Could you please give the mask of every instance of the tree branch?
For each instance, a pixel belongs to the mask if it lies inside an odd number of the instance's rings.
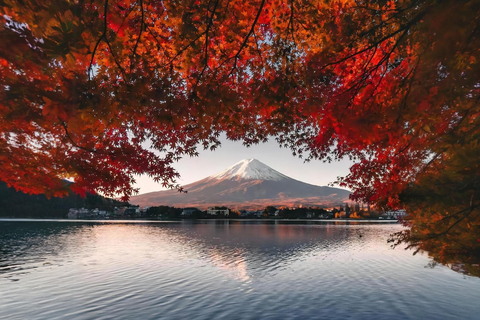
[[[195,84],[192,89],[192,93],[196,91],[196,87],[197,88],[201,78],[203,75],[205,71],[208,66],[208,39],[210,28],[212,27],[215,13],[220,0],[216,0],[213,10],[211,11],[211,15],[209,18],[206,30],[205,31],[205,55],[204,60],[205,58],[204,65],[202,69],[202,70],[198,76],[196,81]],[[208,11],[208,6],[207,9]],[[208,13],[207,16],[208,18]]]
[[[203,36],[206,32],[205,30],[204,32],[200,33],[196,38],[191,41],[181,49],[180,50],[173,58],[163,65],[159,67],[162,68],[172,64],[179,56],[183,54],[183,52],[189,48],[190,47]]]
[[[229,59],[234,58],[234,64],[232,69],[229,75],[231,75],[236,68],[238,58],[241,52],[244,48],[249,38],[253,33],[255,28],[255,26],[259,18],[266,0],[262,0],[253,23],[247,35],[244,39],[239,49],[235,55]]]
[[[126,82],[126,77],[124,69],[122,67],[116,57],[111,46],[109,40],[108,42],[107,33],[108,29],[107,28],[108,23],[107,19],[108,7],[108,0],[105,0],[104,13],[104,18],[103,16],[104,23],[104,27],[102,35],[99,38],[96,43],[91,57],[90,64],[88,70],[88,76],[90,81],[91,79],[94,58],[98,47],[102,40],[106,43],[111,53],[115,63],[120,70],[121,71],[124,82]]]
[[[133,65],[133,60],[135,57],[138,46],[141,39],[142,34],[145,28],[144,13],[144,11],[143,0],[138,0],[140,1],[141,19],[140,32],[139,32],[137,40],[132,51],[132,55],[130,61],[130,72],[132,71]]]
[[[107,40],[106,36],[107,30],[107,20],[108,4],[108,0],[105,0],[104,11],[104,18],[103,16],[104,24],[104,29],[102,34],[96,43],[93,51],[92,54],[89,67],[88,70],[88,74],[90,80],[91,78],[92,69],[93,65],[93,62],[95,55],[97,49],[102,40]]]
[[[398,29],[394,32],[391,33],[370,45],[362,49],[333,62],[328,63],[321,67],[321,71],[322,70],[330,66],[338,64],[346,61],[349,59],[376,47],[383,42],[393,37],[399,33],[404,31],[404,34],[408,33],[408,30],[415,24],[420,21],[427,12],[426,11],[422,11],[414,18],[409,22]]]

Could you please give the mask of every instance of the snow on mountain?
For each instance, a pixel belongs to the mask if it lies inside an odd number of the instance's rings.
[[[167,190],[148,193],[132,197],[130,202],[143,206],[151,206],[166,205],[180,207],[194,206],[202,209],[217,205],[226,205],[235,208],[261,208],[267,205],[327,205],[338,204],[348,199],[349,191],[343,189],[312,185],[291,178],[275,170],[255,159],[247,159],[239,162],[221,172],[184,186],[187,193],[180,193],[175,190]]]
[[[273,169],[259,161],[255,159],[244,159],[221,172],[210,177],[216,179],[233,179],[237,180],[241,179],[264,180],[268,180],[279,181],[284,179],[288,179],[288,177]]]

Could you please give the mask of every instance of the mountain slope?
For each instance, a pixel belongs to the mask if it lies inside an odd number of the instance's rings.
[[[308,184],[291,178],[271,168],[255,159],[247,159],[239,162],[221,172],[185,186],[186,193],[180,193],[175,190],[158,191],[132,197],[131,202],[142,206],[149,205],[194,206],[202,208],[214,205],[225,205],[240,208],[255,208],[267,205],[330,205],[340,203],[348,199],[349,191],[337,188],[324,187]]]

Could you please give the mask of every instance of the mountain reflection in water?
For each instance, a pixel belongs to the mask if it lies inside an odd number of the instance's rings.
[[[387,242],[389,235],[402,229],[399,224],[333,223],[291,224],[242,221],[213,220],[200,223],[188,222],[179,223],[57,222],[18,222],[0,221],[0,314],[7,319],[243,319],[419,319],[446,319],[451,318],[474,319],[477,315],[476,301],[480,298],[480,279],[463,276],[444,267],[426,268],[430,260],[426,255],[412,256],[412,252],[399,248],[392,250]]]

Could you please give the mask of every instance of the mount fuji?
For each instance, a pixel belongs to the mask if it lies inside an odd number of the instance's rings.
[[[312,185],[291,178],[275,170],[255,159],[246,159],[237,163],[223,171],[193,183],[183,186],[187,193],[181,193],[175,190],[168,190],[148,193],[132,197],[131,203],[143,206],[151,206],[166,205],[180,207],[194,206],[202,209],[210,206],[223,205],[239,209],[255,209],[262,208],[268,205],[302,206],[313,205],[324,205],[328,206],[342,203],[347,200],[350,192],[343,189]]]

